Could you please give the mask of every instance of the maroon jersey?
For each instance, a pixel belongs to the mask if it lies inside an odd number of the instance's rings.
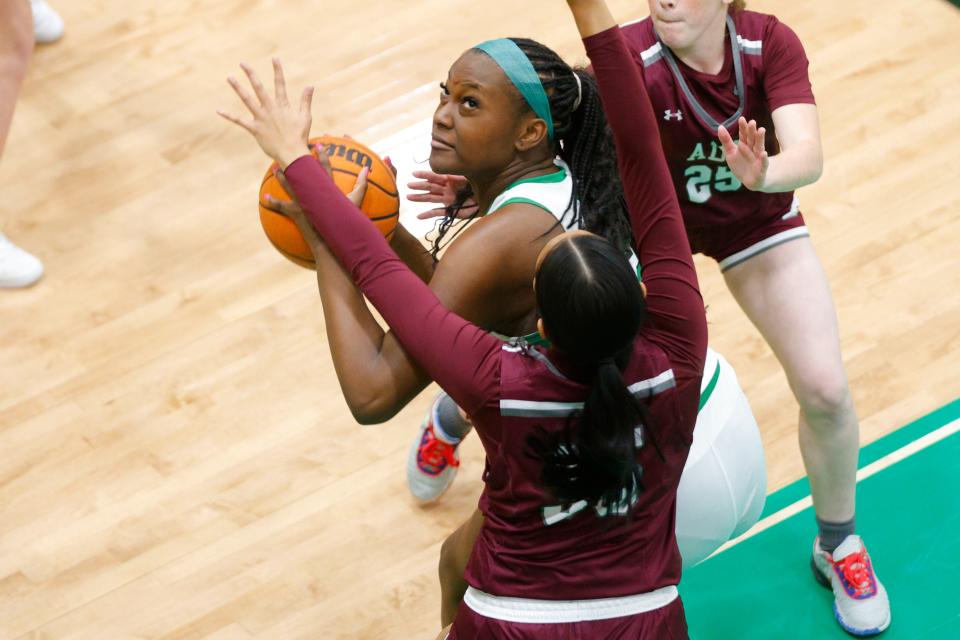
[[[509,345],[504,346],[500,366],[500,425],[495,439],[477,426],[487,452],[486,486],[479,505],[486,518],[467,568],[466,579],[474,587],[495,595],[545,599],[594,599],[643,593],[680,581],[680,559],[673,532],[676,491],[690,445],[697,406],[689,387],[683,399],[679,396],[672,364],[662,349],[638,339],[623,378],[637,397],[646,403],[652,417],[648,432],[638,431],[637,438],[647,440],[638,453],[644,491],[617,504],[588,504],[583,500],[563,510],[540,484],[541,462],[524,453],[526,440],[539,427],[550,433],[562,432],[570,413],[580,408],[589,388],[567,377],[562,354]],[[637,501],[631,522],[623,517],[628,501]],[[661,461],[649,439],[651,430],[664,457]]]
[[[540,484],[541,464],[529,454],[525,441],[538,427],[555,434],[566,425],[566,416],[581,406],[589,391],[575,367],[558,351],[505,343],[444,308],[430,289],[402,263],[373,225],[346,198],[311,156],[304,156],[286,168],[286,175],[309,218],[414,359],[471,416],[489,461],[481,507],[488,519],[471,555],[466,577],[470,585],[492,595],[564,600],[597,598],[644,593],[679,582],[681,563],[674,532],[675,497],[696,419],[707,338],[704,309],[679,208],[660,147],[653,110],[618,27],[585,40],[617,145],[619,167],[647,290],[648,320],[636,338],[624,377],[632,392],[649,406],[653,421],[636,437],[655,438],[664,459],[649,442],[636,453],[643,468],[643,492],[626,497],[622,504],[578,504],[563,513]],[[636,504],[632,520],[621,515],[627,504]]]
[[[736,120],[740,115],[766,128],[766,149],[771,156],[779,151],[771,112],[784,104],[815,103],[808,75],[808,62],[801,43],[793,31],[773,16],[750,11],[735,11],[729,18],[723,67],[716,76],[694,70],[675,57],[657,38],[651,18],[625,26],[623,30],[638,65],[643,71],[645,83],[656,112],[663,146],[691,240],[711,232],[725,234],[730,232],[716,228],[788,217],[799,212],[793,192],[764,193],[747,190],[726,165],[722,146],[717,137],[717,124],[724,124],[733,137],[737,138]],[[694,242],[694,251],[704,250]]]

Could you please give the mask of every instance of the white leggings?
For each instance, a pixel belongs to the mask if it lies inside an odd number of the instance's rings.
[[[719,376],[697,418],[692,446],[678,487],[676,533],[684,568],[689,568],[705,559],[727,541],[743,533],[758,521],[765,502],[767,477],[763,448],[757,423],[732,367],[722,356],[708,349],[701,394],[705,396],[719,366]]]

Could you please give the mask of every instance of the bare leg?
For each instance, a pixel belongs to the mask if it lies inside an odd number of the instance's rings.
[[[5,147],[16,103],[32,52],[34,43],[34,24],[30,0],[0,0],[0,157]],[[8,241],[0,228],[0,289],[27,287],[33,284],[43,275],[43,265],[38,259]]]
[[[439,574],[441,590],[441,626],[446,627],[453,623],[467,587],[464,577],[465,570],[476,540],[483,526],[484,518],[480,510],[475,510],[468,520],[449,536],[444,542],[441,548],[439,567]]]
[[[32,53],[34,42],[32,15],[29,0],[0,0],[0,157],[3,151],[12,120],[15,105],[27,68]]]
[[[852,519],[855,509],[855,477],[858,458],[859,429],[840,352],[838,325],[832,296],[822,267],[809,238],[800,238],[775,247],[723,273],[728,287],[746,314],[764,337],[783,367],[792,390],[800,406],[799,441],[810,484],[816,514],[822,521],[841,522]]]

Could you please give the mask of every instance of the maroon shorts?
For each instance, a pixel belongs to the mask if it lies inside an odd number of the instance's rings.
[[[754,225],[743,222],[726,226],[719,226],[698,230],[687,229],[692,253],[701,253],[717,261],[722,272],[778,245],[800,237],[809,237],[803,216],[798,212],[786,217],[776,217],[760,221]]]
[[[504,621],[482,616],[465,605],[460,607],[454,624],[448,636],[448,640],[661,640],[688,640],[688,632],[682,603],[679,597],[669,604],[657,609],[631,616],[601,620],[566,623],[521,623]]]

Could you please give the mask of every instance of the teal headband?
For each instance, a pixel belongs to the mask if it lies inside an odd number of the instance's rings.
[[[507,38],[501,38],[484,42],[474,47],[486,53],[496,62],[519,91],[536,115],[546,122],[549,140],[554,139],[554,127],[548,98],[541,81],[530,60],[514,41]]]

